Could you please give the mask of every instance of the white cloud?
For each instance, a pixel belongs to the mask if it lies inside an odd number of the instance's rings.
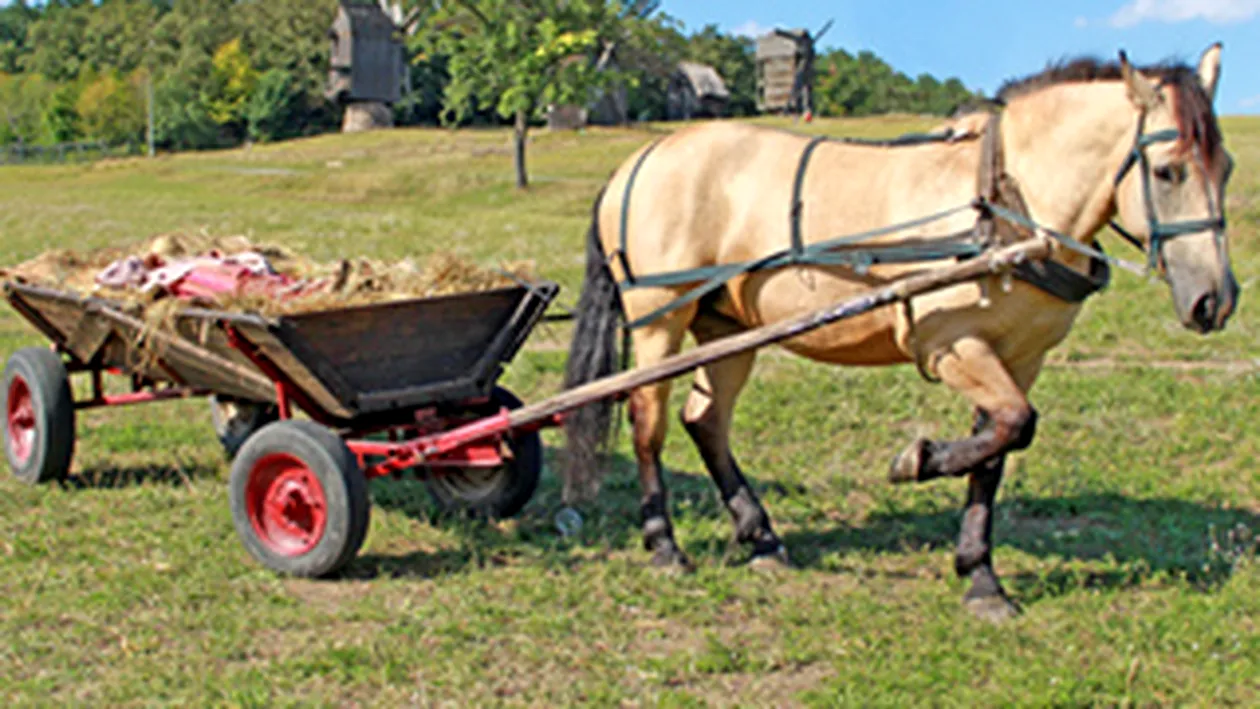
[[[764,26],[754,20],[750,20],[732,29],[731,33],[737,36],[743,36],[755,39],[772,31],[773,27]]]
[[[1247,108],[1260,107],[1260,94],[1246,98],[1239,100],[1240,107]]]
[[[1110,24],[1116,27],[1130,27],[1144,22],[1155,21],[1170,23],[1178,23],[1193,20],[1204,20],[1217,24],[1230,24],[1248,21],[1260,14],[1260,0],[1131,0],[1110,17]]]
[[[1083,16],[1078,16],[1074,19],[1073,26],[1079,29],[1086,28],[1089,24],[1089,20]]]

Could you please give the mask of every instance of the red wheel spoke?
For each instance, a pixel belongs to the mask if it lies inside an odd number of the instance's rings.
[[[326,521],[326,500],[321,482],[299,458],[285,454],[274,454],[262,457],[252,469],[246,492],[246,505],[253,527],[259,538],[273,552],[287,556],[298,556],[312,551],[323,537]]]
[[[7,403],[7,435],[10,451],[16,462],[20,465],[29,461],[34,451],[37,425],[33,400],[29,386],[22,377],[16,376],[10,381]]]

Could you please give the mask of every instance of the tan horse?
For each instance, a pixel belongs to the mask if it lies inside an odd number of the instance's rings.
[[[1003,88],[999,139],[1004,171],[1017,186],[1032,220],[1087,244],[1113,218],[1147,250],[1170,286],[1177,316],[1186,327],[1205,333],[1225,327],[1240,294],[1228,262],[1222,207],[1229,166],[1212,106],[1220,68],[1220,45],[1207,49],[1197,69],[1166,65],[1136,71],[1126,62],[1072,61]],[[584,290],[566,376],[571,386],[612,372],[620,314],[633,321],[675,301],[690,286],[617,289],[627,278],[747,261],[781,251],[790,243],[794,185],[809,138],[737,123],[713,123],[682,130],[632,157],[615,173],[596,205]],[[791,351],[824,363],[879,366],[915,362],[968,399],[978,414],[972,436],[955,441],[914,441],[893,463],[894,481],[968,475],[969,487],[956,562],[957,573],[973,581],[964,601],[980,616],[999,619],[1014,612],[991,565],[992,508],[1007,453],[1030,445],[1037,415],[1027,399],[1048,351],[1066,337],[1081,307],[1022,280],[1004,284],[996,278],[915,298],[911,309],[889,307],[800,336],[784,345]],[[805,244],[916,219],[975,200],[986,116],[967,116],[954,123],[956,140],[885,148],[832,142],[817,145],[800,187],[800,230]],[[831,304],[931,263],[899,264],[859,270],[843,266],[794,265],[738,275],[708,297],[686,304],[632,331],[637,363],[647,366],[679,351],[687,332],[702,343]],[[753,351],[699,369],[681,416],[734,519],[738,541],[751,545],[754,560],[786,562],[784,547],[729,451],[732,410],[754,364]],[[634,450],[640,472],[644,540],[656,566],[689,567],[673,536],[659,456],[666,435],[668,382],[638,389],[630,398]],[[594,448],[608,436],[608,409],[583,412],[570,420],[567,495],[593,490]],[[942,221],[878,237],[877,244],[967,230],[975,225],[975,213],[958,213]],[[1063,248],[1056,261],[1083,275],[1090,269],[1089,257]],[[1020,238],[1004,227],[1003,238]]]

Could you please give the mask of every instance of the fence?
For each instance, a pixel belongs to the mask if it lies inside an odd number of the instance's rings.
[[[99,142],[80,142],[49,145],[15,144],[0,147],[0,165],[33,164],[47,164],[73,162],[89,162],[112,157],[124,157],[142,154],[142,146],[130,143],[112,146]]]

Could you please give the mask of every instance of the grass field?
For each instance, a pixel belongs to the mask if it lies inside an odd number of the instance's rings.
[[[997,564],[1026,613],[1005,628],[977,627],[957,602],[964,588],[950,571],[962,483],[892,489],[885,481],[887,459],[917,433],[957,436],[969,425],[967,406],[941,387],[929,387],[909,368],[873,371],[824,368],[773,351],[765,354],[737,413],[735,449],[788,543],[799,570],[770,577],[740,567],[727,516],[685,435],[674,429],[666,452],[678,538],[700,567],[694,576],[666,580],[646,569],[637,526],[637,480],[625,450],[578,538],[561,538],[552,526],[560,489],[549,469],[542,489],[520,519],[492,525],[436,519],[418,483],[375,485],[372,532],[345,580],[313,582],[279,578],[255,564],[235,539],[226,498],[227,463],[214,440],[203,401],[83,415],[74,479],[64,487],[27,489],[5,475],[0,487],[0,704],[455,705],[862,705],[1124,704],[1255,705],[1260,702],[1260,576],[1255,535],[1260,534],[1260,369],[1255,275],[1260,267],[1260,119],[1226,119],[1224,125],[1238,165],[1230,196],[1233,248],[1244,304],[1226,333],[1205,340],[1179,328],[1165,287],[1119,272],[1110,291],[1092,301],[1033,393],[1042,415],[1037,444],[1013,461],[999,499]],[[535,187],[525,194],[512,190],[508,135],[497,132],[398,131],[351,137],[327,137],[247,150],[80,166],[0,169],[0,245],[8,263],[53,247],[89,248],[176,230],[243,233],[326,257],[354,253],[392,259],[449,249],[485,263],[529,258],[576,299],[590,202],[611,169],[651,136],[646,130],[536,136],[531,155]],[[558,390],[568,332],[543,328],[504,379],[528,401]],[[890,135],[928,125],[915,119],[816,123],[814,129],[853,135]],[[7,309],[0,316],[0,352],[43,342]]]

